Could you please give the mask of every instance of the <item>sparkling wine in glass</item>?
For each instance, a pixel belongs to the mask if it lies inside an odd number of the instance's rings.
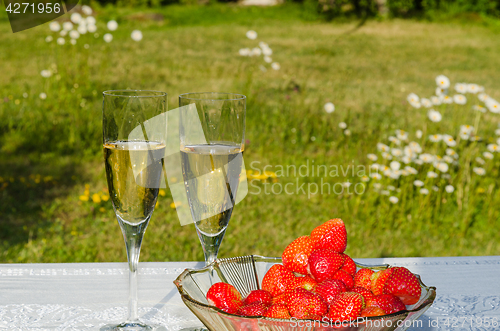
[[[143,324],[138,318],[137,273],[140,250],[144,234],[155,207],[162,178],[165,153],[167,97],[165,92],[147,91],[120,90],[103,92],[103,143],[106,174],[109,192],[117,219],[122,231],[126,246],[129,268],[129,296],[128,317],[126,321],[118,325],[106,326],[100,330],[158,330],[160,327]]]
[[[180,123],[179,130],[182,171],[188,201],[194,223],[204,252],[206,265],[210,264],[216,260],[219,248],[225,233],[235,205],[243,161],[246,102],[245,95],[226,93],[188,93],[180,95],[179,99],[180,113]]]

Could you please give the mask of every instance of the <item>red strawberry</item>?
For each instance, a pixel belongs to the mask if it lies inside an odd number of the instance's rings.
[[[269,292],[265,290],[255,290],[251,292],[250,292],[248,296],[244,299],[243,304],[246,305],[257,302],[261,303],[267,306],[271,305],[273,298],[270,292]]]
[[[295,276],[294,277],[293,273],[280,264],[274,264],[268,271],[263,278],[262,283],[262,289],[267,291],[271,293],[273,297],[277,296],[285,292],[289,287]]]
[[[364,300],[361,294],[353,292],[345,292],[338,295],[336,299],[331,303],[327,317],[333,321],[346,321],[353,320],[357,319],[360,315],[365,305]]]
[[[286,305],[289,301],[289,298],[292,293],[293,290],[291,290],[283,293],[277,296],[273,297],[272,305],[273,304],[282,304]]]
[[[412,305],[418,302],[420,298],[421,294],[421,288],[417,277],[406,268],[402,267],[394,267],[392,273],[385,283],[383,291],[384,294],[392,294],[400,298],[402,302],[406,305]]]
[[[242,305],[242,299],[241,295],[235,287],[226,283],[220,282],[212,285],[208,291],[206,296],[209,304],[214,306],[226,312],[231,314],[235,314]]]
[[[360,293],[363,297],[365,301],[365,302],[375,297],[375,295],[369,290],[365,288],[361,287],[354,287],[351,291],[353,292]]]
[[[354,287],[354,281],[352,276],[342,269],[337,271],[332,278],[333,279],[338,279],[345,283],[346,288],[348,291]]]
[[[310,273],[318,283],[328,279],[331,279],[336,272],[341,268],[344,262],[342,255],[330,249],[316,249],[309,257],[309,269]]]
[[[342,254],[344,253],[340,254],[342,255],[344,259],[344,263],[341,269],[345,271],[354,277],[357,268],[355,263],[351,257],[346,254]]]
[[[328,306],[326,302],[317,294],[306,290],[302,288],[296,288],[292,293],[289,298],[287,305],[291,316],[300,319],[310,319],[319,320],[326,314],[328,310]]]
[[[266,313],[267,309],[267,307],[263,304],[259,302],[255,302],[247,305],[241,306],[237,313],[238,315],[247,316],[262,316]]]
[[[382,294],[383,292],[384,287],[387,280],[393,271],[393,268],[389,268],[384,270],[378,271],[372,274],[371,279],[371,289],[373,293],[373,294],[378,295]]]
[[[321,248],[325,248],[334,250],[335,252],[342,253],[344,252],[347,244],[347,234],[345,226],[341,219],[332,219],[317,227],[311,232],[311,240],[314,244],[317,249]]]
[[[291,316],[286,305],[284,304],[274,304],[269,307],[264,315],[264,316],[272,318],[283,319],[289,319],[292,317]]]
[[[290,290],[300,287],[310,291],[317,285],[317,282],[312,278],[308,276],[303,276],[305,277],[295,277],[289,289]]]
[[[383,295],[378,295],[371,299],[367,301],[367,306],[372,306],[381,308],[386,314],[391,314],[406,309],[406,307],[402,301],[397,297],[391,294],[381,294]]]
[[[314,246],[309,236],[301,236],[293,241],[287,246],[283,252],[282,257],[283,264],[288,270],[304,275],[308,275],[308,259],[314,248]]]
[[[359,270],[358,270],[354,277],[354,282],[356,287],[362,287],[367,289],[371,291],[371,277],[374,273],[374,271],[370,269],[364,268]]]
[[[314,292],[318,294],[330,305],[336,297],[339,294],[346,291],[345,284],[339,280],[335,280],[327,280],[319,284],[314,288]]]
[[[380,316],[385,315],[385,313],[381,308],[372,306],[369,306],[367,307],[361,311],[361,317],[365,317]]]

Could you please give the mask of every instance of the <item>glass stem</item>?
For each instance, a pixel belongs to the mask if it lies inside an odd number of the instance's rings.
[[[149,216],[145,221],[137,225],[133,225],[125,222],[119,219],[119,223],[123,234],[126,247],[129,269],[129,294],[128,317],[129,322],[138,322],[138,293],[137,289],[138,285],[137,277],[137,273],[140,251],[143,238],[146,229],[149,222]]]

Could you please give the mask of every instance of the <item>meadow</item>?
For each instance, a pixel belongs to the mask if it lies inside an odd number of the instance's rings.
[[[498,23],[476,16],[438,22],[407,20],[370,20],[358,29],[354,20],[322,22],[294,3],[270,8],[241,7],[232,5],[170,6],[157,9],[94,8],[96,31],[83,33],[76,39],[49,29],[49,24],[12,34],[5,12],[0,13],[0,263],[126,261],[125,246],[107,194],[102,153],[101,91],[126,88],[168,91],[169,109],[177,108],[179,93],[210,90],[242,93],[248,96],[245,159],[249,180],[249,195],[235,208],[219,257],[253,254],[276,256],[297,236],[309,234],[314,227],[331,218],[341,217],[347,225],[349,245],[346,252],[355,258],[397,256],[500,255],[499,165],[498,145],[500,116],[493,108],[493,100],[500,100],[500,44]],[[141,261],[204,260],[194,225],[180,226],[169,189],[162,190],[142,247]],[[451,80],[449,88],[436,90],[444,82],[435,79],[440,74]],[[260,42],[266,43],[273,53],[266,63]],[[116,20],[118,29],[110,31],[108,21]],[[133,30],[141,31],[142,38],[131,39]],[[258,34],[254,40],[246,36],[250,29]],[[432,95],[439,99],[428,108]],[[323,165],[321,175],[314,166]]]

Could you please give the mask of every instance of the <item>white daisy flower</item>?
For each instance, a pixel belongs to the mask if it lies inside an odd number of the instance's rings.
[[[449,185],[445,186],[445,191],[448,193],[453,193],[455,189],[454,188],[452,185]]]
[[[49,70],[42,70],[41,72],[41,76],[45,78],[49,78],[48,77],[52,76],[52,72]]]
[[[96,25],[96,19],[92,16],[88,16],[85,20],[86,24],[89,25]]]
[[[476,94],[477,93],[481,90],[480,89],[479,85],[475,84],[467,84],[467,92],[470,93]]]
[[[384,195],[388,195],[386,196],[390,195],[390,192],[388,190],[382,190],[381,189],[380,194]]]
[[[405,170],[410,174],[414,175],[418,174],[418,171],[414,168],[410,166],[407,166],[403,169]]]
[[[423,165],[424,163],[424,161],[420,159],[417,159],[413,161],[415,164],[419,165]]]
[[[85,49],[89,49],[90,48],[89,44],[85,44],[84,47]]]
[[[456,159],[458,158],[458,155],[455,150],[451,149],[452,148],[447,148],[446,151],[446,155],[453,157]]]
[[[349,182],[344,182],[343,184],[342,182],[342,186],[347,188],[351,186],[351,183]]]
[[[439,187],[435,185],[431,188],[436,192],[438,192],[439,191]]]
[[[390,151],[390,147],[382,143],[377,143],[377,149],[380,151],[386,152]]]
[[[438,176],[438,174],[432,171],[428,171],[427,173],[427,177],[430,178],[437,178]]]
[[[338,125],[340,129],[345,129],[347,128],[347,124],[344,122],[340,122]]]
[[[453,98],[447,95],[446,95],[442,97],[442,103],[447,104],[452,104],[453,102]]]
[[[344,130],[344,134],[347,136],[350,136],[351,135],[351,131],[349,129],[345,129],[347,130]]]
[[[500,128],[498,129],[495,130],[495,135],[500,136]]]
[[[447,92],[447,90],[442,88],[438,86],[435,91],[436,96],[439,97],[444,96]],[[440,100],[441,102],[441,99]]]
[[[311,139],[311,141],[315,141],[316,139],[317,138],[313,136],[309,139]]]
[[[329,102],[324,104],[324,109],[327,113],[331,113],[335,111],[335,107],[333,103]]]
[[[463,94],[467,93],[467,84],[465,83],[456,83],[454,89],[455,87],[455,91],[461,94]]]
[[[494,155],[492,153],[488,152],[484,152],[483,155],[486,159],[490,159],[490,160],[494,158]]]
[[[453,138],[452,136],[447,135],[445,136],[447,137],[443,138],[443,140],[448,147],[454,147],[456,146],[456,142]]]
[[[440,172],[445,173],[449,170],[449,167],[447,163],[443,162],[438,162],[436,165],[436,170],[437,168]]]
[[[480,167],[474,167],[473,169],[474,173],[478,174],[476,175],[484,176],[486,173],[485,169]]]
[[[270,46],[266,43],[262,41],[259,42],[259,47],[263,49],[264,48],[266,48]]]
[[[24,92],[23,95],[24,98],[28,98],[28,93],[26,92]]]
[[[82,16],[78,13],[72,13],[70,17],[70,19],[73,23],[78,24],[82,21]]]
[[[475,141],[482,141],[482,138],[480,136],[474,135],[476,136],[471,136],[469,140],[474,142]]]
[[[402,157],[401,160],[403,163],[407,164],[411,163],[412,159],[411,157],[405,155],[405,156]]]
[[[49,37],[48,35],[45,39],[45,41],[48,43],[53,41],[53,37],[49,35]]]
[[[49,25],[49,29],[54,32],[56,32],[60,30],[61,28],[60,24],[56,21],[52,21]]]
[[[65,36],[67,35],[68,31],[66,30],[61,30],[60,32],[60,36],[64,37]]]
[[[493,153],[496,152],[500,152],[500,150],[499,145],[495,144],[488,144],[487,147],[488,150]]]
[[[83,25],[79,25],[77,29],[77,30],[80,35],[86,34],[88,30],[87,31],[87,26]]]
[[[478,164],[483,165],[485,164],[485,160],[479,157],[476,157],[475,160]]]
[[[113,31],[117,30],[118,26],[118,24],[115,20],[111,20],[107,22],[107,26],[108,30]]]
[[[399,157],[403,156],[403,152],[402,149],[396,148],[392,148],[391,151],[392,155],[398,157]]]
[[[426,153],[424,153],[419,155],[419,160],[423,161],[425,163],[432,163],[434,160],[435,159],[433,155]]]
[[[433,105],[438,106],[436,105],[441,105],[441,101],[439,97],[437,96],[432,96],[430,99]]]
[[[382,156],[383,158],[388,160],[392,160],[393,156],[392,158],[392,155],[387,152],[382,152]]]
[[[248,48],[243,48],[239,50],[239,55],[244,56],[250,56],[251,52],[252,51]]]
[[[113,38],[112,34],[108,33],[106,33],[103,37],[103,38],[105,42],[110,43],[113,39]]]
[[[63,30],[68,31],[72,30],[73,28],[73,24],[70,22],[64,22],[63,25]]]
[[[420,98],[414,93],[410,93],[407,97],[407,101],[411,104],[417,102],[421,101],[420,100]]]
[[[449,174],[443,174],[440,176],[444,179],[448,179],[446,180],[451,179],[451,175]]]
[[[394,196],[390,196],[389,199],[390,202],[394,204],[398,203],[399,199],[398,198]]]
[[[442,120],[442,116],[439,112],[432,109],[428,112],[428,118],[433,122],[440,122]]]
[[[394,170],[396,171],[389,171],[387,175],[391,178],[395,180],[399,179],[400,175],[401,177],[402,172],[398,170]]]
[[[451,156],[447,155],[443,156],[443,161],[444,161],[451,164],[454,160]]]
[[[424,182],[420,180],[416,180],[413,182],[414,186],[419,187],[420,187],[424,186]]]
[[[478,96],[478,99],[483,102],[487,102],[486,101],[489,97],[488,95],[484,93],[480,93]]]
[[[420,194],[424,195],[428,195],[429,194],[429,190],[425,188],[423,188],[419,190]]]
[[[256,47],[252,49],[251,52],[251,56],[260,56],[262,53],[261,49],[257,47]]]
[[[493,113],[500,113],[500,103],[493,99],[492,98],[488,98],[485,103],[489,111]]]
[[[498,138],[496,142],[497,142],[497,145],[500,145],[500,138]]]
[[[420,101],[421,105],[427,108],[431,108],[433,106],[433,102],[430,100],[426,98],[422,98]]]
[[[403,140],[401,141],[406,141],[408,138],[408,133],[406,131],[402,130],[396,130],[396,132],[395,132],[398,139]]]
[[[377,161],[378,158],[377,155],[373,154],[369,153],[371,154],[367,154],[367,158],[372,161],[374,162]]]
[[[57,39],[57,44],[62,45],[66,44],[65,43],[65,39],[61,37]]]
[[[74,39],[78,39],[80,37],[80,33],[79,32],[75,30],[71,30],[69,33],[70,38]]]
[[[467,134],[471,134],[474,130],[474,127],[470,125],[461,125],[460,128],[460,132],[463,132]]]
[[[272,62],[272,58],[269,56],[265,55],[264,58],[263,58],[266,63],[270,63]]]
[[[370,180],[368,176],[364,175],[366,176],[363,176],[361,177],[361,181],[366,182],[368,182]]]
[[[378,173],[371,173],[370,176],[371,177],[374,179],[378,180],[382,179],[382,176]]]
[[[437,142],[441,141],[442,137],[440,134],[433,134],[435,135],[430,135],[429,138],[430,141],[433,142]]]
[[[276,70],[280,70],[280,64],[276,62],[273,62],[271,65],[272,69]]]
[[[416,153],[420,153],[422,152],[422,148],[421,148],[420,144],[419,144],[416,142],[411,142],[407,145],[411,148],[412,151]]]
[[[417,139],[423,138],[422,137],[423,132],[421,130],[417,130],[415,135]]]
[[[393,170],[399,170],[401,166],[401,164],[397,161],[392,161],[390,164],[390,168]]]
[[[143,37],[143,35],[141,31],[139,30],[133,30],[131,34],[132,41],[133,40],[137,42],[141,41]]]
[[[387,188],[387,190],[391,191],[395,191],[396,189],[394,186],[390,185],[388,185]]]
[[[90,33],[95,33],[97,29],[96,25],[92,24],[91,24],[87,26],[87,31]]]
[[[375,190],[380,190],[382,188],[382,184],[378,183],[374,183],[373,186]]]
[[[375,163],[371,165],[370,164],[370,169],[379,170],[381,169],[381,166],[379,164]]]
[[[465,96],[461,94],[457,94],[453,96],[453,101],[457,104],[463,105],[466,104],[467,100]]]
[[[87,5],[83,5],[81,9],[84,14],[88,16],[91,15],[92,15],[92,8]]]
[[[401,143],[401,141],[395,137],[393,136],[391,136],[387,139],[391,142],[397,145],[400,145]]]
[[[76,45],[77,42],[76,39],[70,39],[70,43],[73,45]]]
[[[39,94],[39,98],[43,100],[45,100],[47,97],[46,93],[43,92]]]
[[[262,48],[262,54],[266,56],[270,57],[273,53],[272,49],[271,49],[267,47],[266,48]]]
[[[436,77],[436,82],[437,86],[444,89],[448,89],[450,86],[450,81],[447,77],[443,75],[440,75]]]
[[[254,31],[254,30],[250,30],[246,32],[246,36],[248,39],[255,40],[257,37],[257,32]]]

